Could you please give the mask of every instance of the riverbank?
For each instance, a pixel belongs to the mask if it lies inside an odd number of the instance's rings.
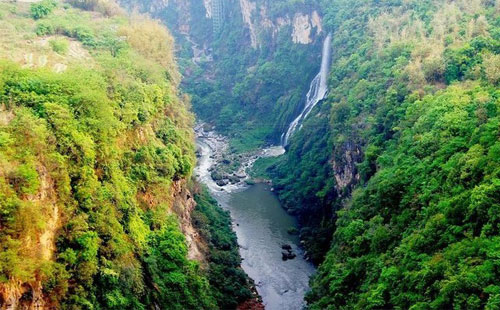
[[[196,182],[192,190],[196,202],[196,206],[191,215],[192,223],[198,232],[200,238],[206,246],[208,250],[208,255],[206,255],[207,263],[209,267],[207,277],[213,290],[220,309],[265,309],[261,298],[258,294],[254,283],[246,273],[241,269],[242,260],[239,252],[239,248],[236,235],[232,228],[232,221],[228,212],[219,207],[218,203],[210,194],[205,187]]]
[[[271,187],[266,184],[249,185],[250,178],[247,173],[257,159],[262,157],[277,156],[285,151],[280,147],[271,147],[251,153],[236,155],[230,155],[227,139],[207,130],[201,126],[197,126],[198,164],[195,170],[196,177],[209,188],[210,192],[223,209],[230,211],[233,229],[236,233],[240,250],[240,254],[243,259],[242,266],[243,270],[255,281],[257,290],[267,310],[279,310],[283,309],[300,310],[305,306],[303,298],[308,289],[309,277],[314,273],[314,266],[303,258],[304,252],[300,245],[298,236],[287,233],[297,229],[297,221],[281,207],[277,198],[271,191]],[[222,171],[229,176],[233,175],[238,177],[238,182],[223,185],[212,178],[213,171]],[[296,257],[284,261],[283,249],[285,245]],[[231,166],[233,170],[221,170]]]

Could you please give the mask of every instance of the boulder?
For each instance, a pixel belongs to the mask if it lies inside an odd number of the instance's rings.
[[[241,179],[242,179],[246,178],[246,174],[243,172],[239,172],[235,174],[235,176]]]
[[[294,259],[296,256],[296,254],[292,252],[288,251],[282,251],[282,260],[284,261]]]
[[[282,252],[282,260],[284,261],[288,260],[288,252]]]
[[[211,178],[215,181],[219,181],[223,179],[223,175],[216,171],[212,171],[211,174]]]
[[[294,254],[292,248],[290,244],[284,244],[283,243],[282,248],[285,251],[282,251],[282,260],[284,261],[294,259],[296,256],[295,252]]]
[[[217,179],[216,184],[221,187],[223,186],[226,186],[228,183],[228,181],[226,180],[218,180]]]

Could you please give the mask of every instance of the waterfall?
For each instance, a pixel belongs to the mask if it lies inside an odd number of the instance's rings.
[[[282,134],[281,141],[282,146],[285,147],[288,145],[289,139],[292,135],[318,102],[324,99],[328,90],[327,83],[330,65],[331,51],[331,34],[328,34],[324,41],[323,45],[321,66],[320,71],[312,81],[306,97],[306,102],[303,110],[290,124],[286,132]]]

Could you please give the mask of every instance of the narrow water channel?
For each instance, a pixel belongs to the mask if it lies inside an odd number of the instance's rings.
[[[223,208],[230,211],[233,222],[233,227],[237,235],[241,255],[243,259],[242,267],[255,282],[267,310],[301,310],[304,306],[304,296],[309,288],[308,284],[309,278],[314,271],[314,266],[303,258],[303,252],[297,236],[288,234],[288,229],[298,226],[295,218],[286,213],[275,196],[270,190],[269,185],[259,184],[247,187],[222,189],[211,180],[209,170],[213,163],[213,154],[218,150],[214,144],[202,139],[198,139],[200,154],[196,171],[199,180],[207,185],[214,196]],[[289,244],[297,255],[295,259],[283,261],[281,252],[283,244]]]

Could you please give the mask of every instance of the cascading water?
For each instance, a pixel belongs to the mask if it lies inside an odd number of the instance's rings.
[[[306,97],[306,103],[302,111],[290,124],[286,132],[282,134],[281,141],[282,146],[285,147],[288,145],[289,139],[292,135],[318,102],[324,99],[328,90],[327,83],[330,65],[331,51],[331,34],[328,34],[323,43],[322,58],[321,67],[320,71],[312,81]]]

